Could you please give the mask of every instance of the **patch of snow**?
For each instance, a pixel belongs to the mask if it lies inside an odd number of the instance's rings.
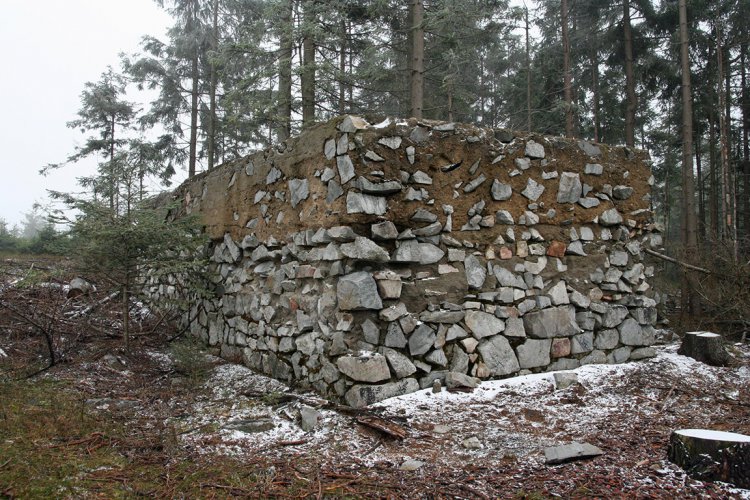
[[[7,357],[8,357],[7,353],[1,348],[0,349],[0,358]]]
[[[386,119],[379,123],[371,126],[373,127],[371,128],[381,129],[386,128],[392,124],[394,119],[390,118],[386,118]]]
[[[720,431],[705,429],[681,429],[674,432],[682,435],[695,438],[702,439],[722,441],[743,442],[750,442],[750,436],[731,432]]]

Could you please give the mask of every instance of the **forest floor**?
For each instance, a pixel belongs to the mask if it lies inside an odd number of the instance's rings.
[[[521,498],[642,498],[749,498],[750,493],[725,484],[695,481],[665,459],[670,432],[682,428],[706,428],[750,434],[750,345],[729,345],[738,363],[728,368],[711,367],[676,354],[677,344],[664,333],[655,359],[619,365],[588,366],[575,370],[579,383],[557,390],[549,373],[483,383],[471,393],[420,392],[384,401],[364,413],[331,406],[311,393],[292,391],[283,384],[216,357],[212,352],[170,331],[165,322],[144,313],[128,351],[123,350],[115,299],[77,317],[77,313],[109,296],[102,282],[95,294],[75,300],[65,299],[65,285],[72,276],[59,261],[16,259],[0,261],[0,498],[256,497]],[[545,465],[543,448],[575,441],[591,443],[604,451],[601,457],[553,466]],[[310,433],[301,429],[299,414],[302,406],[317,408],[322,418]],[[361,423],[387,424],[394,437]],[[48,369],[49,349],[46,332],[56,355],[56,364]]]

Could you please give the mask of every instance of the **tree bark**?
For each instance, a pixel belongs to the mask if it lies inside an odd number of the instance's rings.
[[[731,179],[729,160],[729,152],[728,125],[729,113],[727,112],[730,108],[724,82],[725,77],[724,60],[725,52],[728,56],[728,51],[723,48],[721,27],[717,23],[716,30],[717,74],[719,109],[720,159],[721,187],[721,196],[720,209],[723,239],[730,245],[734,261],[737,262],[736,225],[733,209],[734,205],[733,194],[733,183]]]
[[[682,171],[683,211],[683,243],[686,254],[686,260],[690,263],[695,262],[697,255],[697,228],[694,201],[694,182],[692,150],[692,105],[688,31],[687,23],[686,0],[679,0],[680,44],[682,83],[682,100],[683,108],[682,119],[683,123],[682,132]],[[692,313],[697,315],[700,306],[699,297],[696,290],[694,277],[688,273],[683,272],[682,293],[682,314]]]
[[[671,434],[668,450],[668,459],[683,468],[692,477],[699,480],[720,481],[730,483],[741,488],[750,488],[750,436],[728,432],[697,429],[684,429],[675,431]]]
[[[599,134],[600,128],[600,106],[599,83],[599,72],[598,49],[598,44],[594,43],[591,50],[591,69],[592,75],[593,125],[594,126],[593,135],[594,142],[599,142],[600,140]]]
[[[302,120],[303,128],[309,126],[315,122],[315,80],[316,76],[315,59],[315,42],[314,38],[315,28],[315,15],[313,1],[307,0],[304,4],[303,49],[303,65],[301,73]]]
[[[568,28],[568,17],[569,11],[568,0],[561,0],[561,22],[563,57],[564,98],[565,108],[565,135],[568,137],[574,137],[574,128],[572,102],[572,83],[570,55],[570,46]]]
[[[623,27],[625,62],[626,92],[625,127],[625,144],[632,147],[635,145],[635,117],[637,106],[637,98],[635,90],[635,81],[633,63],[633,47],[632,32],[630,12],[630,4],[629,0],[623,0]]]
[[[730,363],[731,358],[724,346],[723,338],[719,334],[708,332],[697,331],[693,332],[686,332],[680,347],[678,353],[692,358],[698,361],[714,366],[726,366]]]
[[[746,66],[748,49],[747,30],[744,29],[745,41],[740,45],[741,81],[742,133],[743,151],[743,195],[744,227],[743,235],[746,247],[750,244],[750,136],[750,97],[747,86],[747,70]]]
[[[527,131],[532,132],[531,93],[531,79],[530,56],[530,28],[528,7],[524,5],[525,33],[525,58],[526,80],[526,97]]]
[[[346,110],[346,56],[348,40],[348,33],[346,19],[341,19],[341,35],[339,61],[339,83],[338,110],[341,115],[345,114]]]
[[[209,96],[210,102],[207,144],[207,167],[209,170],[213,169],[215,163],[216,149],[216,124],[217,120],[216,113],[216,104],[217,84],[218,78],[216,64],[216,60],[218,48],[218,18],[219,0],[213,0],[212,25],[212,35],[211,42],[212,54],[210,64],[210,83]]]
[[[279,85],[277,103],[277,139],[280,143],[290,137],[291,133],[292,98],[292,69],[293,47],[293,0],[287,0],[283,8],[279,37],[280,43],[279,58],[278,62],[279,66]]]
[[[424,90],[424,29],[423,25],[424,19],[424,8],[422,0],[410,0],[410,14],[411,24],[410,28],[411,34],[410,85],[410,116],[419,119],[423,118]]]

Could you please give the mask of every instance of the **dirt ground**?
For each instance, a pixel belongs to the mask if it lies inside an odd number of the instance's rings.
[[[64,296],[71,275],[54,263],[39,263],[30,271],[28,261],[4,260],[0,272],[0,497],[132,498],[137,496],[295,498],[323,497],[446,498],[750,498],[750,491],[691,479],[665,458],[670,432],[682,428],[705,428],[750,434],[750,345],[729,345],[738,363],[728,368],[714,368],[676,354],[678,340],[662,330],[656,358],[634,363],[582,367],[575,371],[579,383],[557,390],[549,373],[484,383],[472,393],[421,392],[381,402],[363,413],[335,407],[309,393],[296,392],[278,382],[222,360],[168,328],[166,320],[137,307],[142,322],[129,351],[122,350],[117,309],[106,303],[80,319],[68,314],[98,302],[109,293],[102,282],[93,295],[72,301]],[[545,465],[543,448],[575,441],[591,443],[605,451],[601,457],[554,466]],[[321,418],[314,430],[306,432],[300,427],[300,408],[317,408]],[[392,433],[404,433],[401,440],[358,422],[387,423]],[[49,355],[44,329],[50,330],[57,363],[47,370]],[[55,423],[34,426],[32,420]]]

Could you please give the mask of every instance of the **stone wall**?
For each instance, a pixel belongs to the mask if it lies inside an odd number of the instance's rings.
[[[652,356],[657,305],[647,280],[654,270],[643,263],[644,246],[659,246],[662,238],[651,230],[649,162],[642,151],[452,123],[416,121],[367,124],[362,118],[347,116],[316,126],[282,144],[204,173],[175,191],[187,213],[199,213],[213,242],[211,250],[217,298],[197,301],[184,316],[184,326],[230,358],[239,359],[255,370],[356,406],[441,383],[450,386],[471,386],[485,379],[549,370],[570,369],[589,363],[617,363]]]

